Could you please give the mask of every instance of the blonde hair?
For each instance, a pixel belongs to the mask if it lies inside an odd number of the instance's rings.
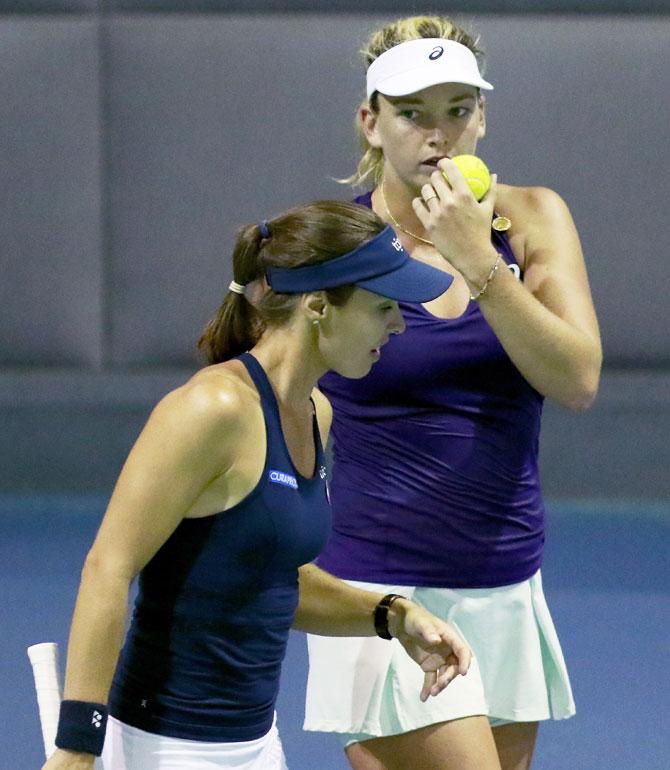
[[[474,37],[448,17],[423,15],[403,18],[387,25],[373,33],[361,51],[366,70],[380,55],[397,45],[410,40],[425,38],[440,38],[454,41],[466,46],[474,53],[482,70],[484,56],[482,50],[478,47],[479,39]],[[340,182],[357,186],[371,181],[376,186],[381,182],[383,170],[383,153],[381,149],[370,146],[362,130],[357,112],[356,128],[363,153],[354,174]],[[378,112],[378,96],[375,92],[370,99],[370,107],[374,112]]]

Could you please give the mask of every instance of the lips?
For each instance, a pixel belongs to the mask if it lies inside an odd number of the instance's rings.
[[[386,338],[382,341],[378,347],[371,349],[371,353],[376,353],[374,354],[380,355],[381,349],[389,340],[388,336],[387,338]]]
[[[422,161],[421,165],[428,165],[432,167],[436,168],[439,161],[446,157],[448,158],[450,156],[443,155],[439,156],[432,156],[423,161]]]

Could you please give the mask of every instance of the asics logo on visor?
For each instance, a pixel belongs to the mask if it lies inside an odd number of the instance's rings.
[[[443,55],[444,51],[444,47],[438,46],[432,50],[428,58],[431,60],[435,60],[439,58]]]

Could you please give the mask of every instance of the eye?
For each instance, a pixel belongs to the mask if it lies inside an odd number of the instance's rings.
[[[471,114],[471,109],[466,107],[461,106],[457,106],[449,109],[449,116],[459,118],[465,117]]]
[[[410,120],[415,120],[419,117],[419,112],[414,109],[403,109],[398,111],[399,116],[405,119]]]

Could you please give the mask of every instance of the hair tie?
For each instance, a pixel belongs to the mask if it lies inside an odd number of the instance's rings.
[[[259,226],[260,234],[263,239],[268,239],[270,236],[270,231],[268,227],[268,220],[263,220]]]
[[[243,295],[245,291],[245,285],[237,283],[234,280],[230,282],[228,289],[232,292],[238,294]]]

